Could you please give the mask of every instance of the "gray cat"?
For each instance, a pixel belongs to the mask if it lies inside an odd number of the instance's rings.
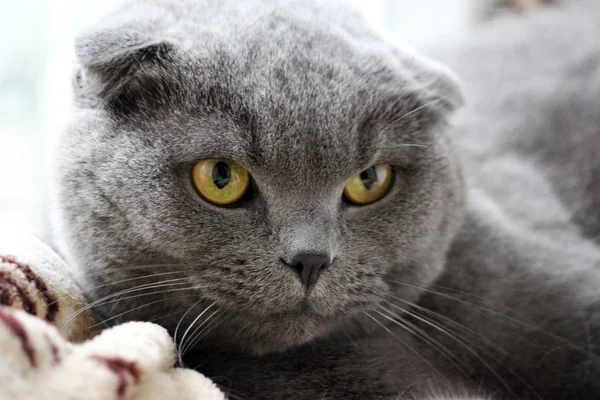
[[[106,325],[130,319],[153,320],[168,328],[179,343],[182,362],[214,379],[234,399],[354,399],[499,398],[590,399],[600,397],[600,49],[600,4],[581,0],[524,17],[500,19],[476,30],[467,41],[446,45],[431,53],[461,75],[464,91],[449,68],[387,42],[342,4],[316,1],[153,0],[133,2],[77,41],[76,111],[57,148],[50,216],[54,244],[67,259]]]

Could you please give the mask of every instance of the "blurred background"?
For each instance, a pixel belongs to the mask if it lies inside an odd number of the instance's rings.
[[[125,0],[0,0],[0,110],[0,225],[17,223],[37,232],[43,215],[44,181],[51,136],[65,123],[71,99],[70,82],[74,61],[72,46],[75,35],[96,22],[106,14],[119,7]],[[472,1],[477,1],[480,7],[486,7],[486,0],[349,0],[374,24],[383,30],[418,48],[432,41],[463,33],[473,15],[473,8],[467,5]]]

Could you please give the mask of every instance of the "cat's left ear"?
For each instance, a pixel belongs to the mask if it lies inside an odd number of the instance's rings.
[[[411,83],[413,91],[421,94],[422,100],[430,108],[436,110],[444,115],[451,113],[462,107],[465,102],[464,94],[457,75],[444,65],[427,57],[420,54],[409,48],[404,47],[400,48],[396,48],[395,54],[397,59],[401,62],[403,69]]]

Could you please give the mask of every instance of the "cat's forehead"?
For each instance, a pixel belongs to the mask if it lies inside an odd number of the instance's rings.
[[[373,116],[379,107],[380,94],[373,79],[366,74],[361,76],[358,65],[350,72],[353,60],[333,57],[326,59],[320,53],[304,53],[292,50],[271,55],[263,48],[257,50],[253,45],[223,44],[208,51],[183,53],[176,49],[175,55],[164,71],[167,91],[148,95],[152,82],[132,99],[139,108],[132,108],[119,119],[127,123],[129,132],[138,132],[146,139],[152,134],[175,148],[184,160],[191,161],[209,157],[229,159],[249,167],[271,170],[281,165],[295,165],[295,171],[306,173],[312,170],[347,173],[363,167],[373,155],[380,139],[378,127],[373,126]]]
[[[394,118],[400,118],[420,105],[419,100],[413,96],[402,76],[390,66],[385,58],[375,53],[367,55],[345,38],[332,37],[318,31],[311,33],[312,37],[286,41],[286,48],[279,48],[277,39],[257,44],[261,34],[243,43],[222,43],[210,52],[204,50],[186,62],[187,75],[193,76],[192,91],[188,90],[187,108],[197,110],[189,116],[200,115],[202,120],[213,118],[213,129],[201,129],[196,140],[209,142],[228,155],[251,159],[257,165],[278,165],[284,161],[303,167],[343,169],[347,171],[365,167],[369,160],[375,157],[379,148],[389,143],[414,141],[414,134],[418,127],[411,127],[411,118],[407,119],[393,129],[388,129]]]
[[[78,54],[90,78],[84,89],[103,97],[118,120],[129,124],[128,132],[141,132],[146,141],[163,140],[188,160],[206,157],[222,157],[252,167],[274,168],[283,164],[297,166],[290,173],[306,174],[312,171],[346,174],[358,171],[377,159],[380,150],[393,145],[423,141],[418,136],[448,108],[454,108],[452,82],[424,63],[411,57],[403,59],[381,40],[375,40],[368,29],[351,14],[335,14],[330,21],[318,12],[306,14],[276,9],[262,10],[256,18],[245,19],[228,14],[227,23],[210,20],[204,10],[192,7],[188,13],[147,20],[147,26],[167,36],[147,43],[140,24],[128,24],[116,31],[107,29],[79,41]],[[116,33],[124,40],[141,40],[142,44],[114,52],[106,49],[114,44]]]
[[[347,178],[347,174],[367,166],[377,155],[379,148],[395,141],[411,141],[409,132],[391,134],[385,130],[387,122],[378,116],[388,106],[373,77],[357,72],[358,66],[351,72],[351,63],[338,60],[323,60],[321,56],[313,57],[306,55],[302,63],[292,58],[256,59],[252,61],[227,52],[220,52],[221,61],[215,58],[190,65],[199,88],[192,92],[186,109],[195,111],[188,114],[194,128],[187,131],[186,139],[196,143],[192,148],[210,149],[211,156],[228,158],[254,168],[274,169],[281,165],[291,165],[295,171],[301,174],[317,171],[331,176],[338,172]],[[214,63],[215,76],[206,76],[207,64]],[[408,95],[404,107],[408,111],[416,105]],[[209,105],[197,99],[198,93],[204,93]],[[403,107],[400,103],[394,107]]]
[[[343,89],[339,85],[335,91],[329,90],[317,82],[303,84],[291,77],[285,79],[285,83],[274,82],[261,86],[234,87],[235,95],[222,97],[222,104],[209,111],[202,106],[188,116],[189,120],[183,136],[178,134],[176,140],[189,151],[198,153],[195,158],[210,157],[224,158],[244,164],[247,168],[273,170],[283,165],[292,166],[291,170],[286,172],[288,177],[295,173],[304,174],[317,171],[331,175],[338,171],[343,174],[362,168],[374,157],[381,142],[381,131],[371,124],[372,111],[368,105],[369,97],[350,87]]]

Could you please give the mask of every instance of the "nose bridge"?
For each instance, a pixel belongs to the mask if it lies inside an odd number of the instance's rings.
[[[278,239],[282,246],[283,257],[286,262],[290,262],[298,254],[317,254],[328,255],[330,259],[334,256],[336,248],[336,215],[326,209],[297,209],[295,210],[287,210],[283,216],[276,222],[279,226],[278,233]]]

